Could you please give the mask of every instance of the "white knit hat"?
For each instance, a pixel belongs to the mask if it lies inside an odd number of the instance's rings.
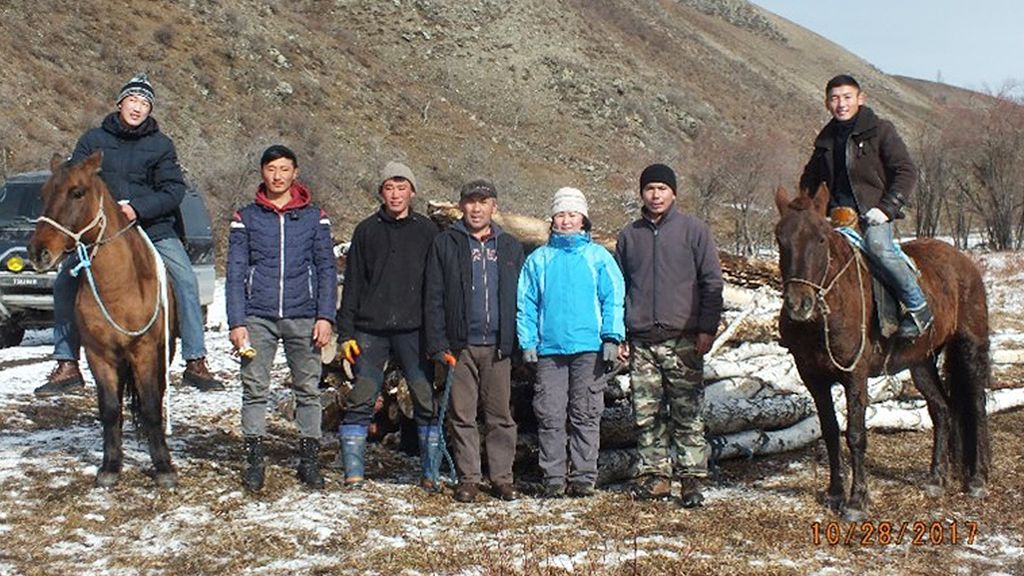
[[[550,214],[553,216],[560,212],[574,212],[582,214],[584,217],[589,219],[588,212],[588,204],[584,195],[579,189],[568,187],[563,187],[558,190],[553,197]]]

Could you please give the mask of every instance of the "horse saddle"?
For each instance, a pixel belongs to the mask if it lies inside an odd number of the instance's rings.
[[[902,304],[889,287],[879,279],[879,273],[874,267],[870,259],[865,259],[867,266],[872,278],[872,293],[875,304],[876,317],[882,337],[889,338],[897,332],[902,318],[906,312]],[[839,226],[835,229],[856,249],[866,253],[863,237],[854,226]],[[902,250],[899,244],[894,244],[894,249],[907,264],[916,276],[920,276],[920,271],[913,259]]]

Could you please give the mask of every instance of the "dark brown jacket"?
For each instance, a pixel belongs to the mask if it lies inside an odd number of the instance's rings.
[[[859,213],[864,214],[876,206],[891,219],[903,218],[902,207],[910,202],[917,180],[917,170],[904,143],[891,122],[881,119],[868,107],[861,107],[856,118],[854,128],[847,142],[847,170]],[[824,182],[831,190],[835,190],[833,152],[836,120],[832,119],[821,131],[815,141],[815,148],[801,176],[800,187],[814,195],[820,183]]]

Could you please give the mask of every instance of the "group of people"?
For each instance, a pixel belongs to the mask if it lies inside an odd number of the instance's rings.
[[[241,356],[242,424],[246,455],[243,484],[258,492],[265,482],[265,423],[271,364],[279,342],[283,344],[295,391],[300,481],[316,489],[325,485],[317,461],[321,433],[320,350],[337,334],[341,352],[355,368],[355,379],[338,432],[346,486],[357,488],[366,480],[365,452],[368,427],[383,384],[385,362],[396,360],[411,392],[420,447],[422,488],[436,490],[443,424],[432,381],[433,360],[451,372],[449,426],[458,477],[453,496],[458,502],[475,502],[484,485],[480,430],[487,459],[487,485],[494,498],[516,500],[513,472],[517,427],[511,413],[511,358],[518,353],[537,369],[533,405],[537,419],[544,498],[594,494],[606,374],[614,362],[630,362],[633,407],[639,431],[640,472],[630,491],[639,499],[668,499],[678,490],[680,506],[699,507],[709,461],[703,421],[703,362],[718,329],[723,307],[723,280],[715,242],[707,224],[677,208],[677,175],[665,164],[651,164],[638,176],[642,214],[619,233],[614,253],[593,242],[587,197],[578,188],[558,188],[551,201],[549,241],[525,258],[522,244],[494,221],[499,191],[488,179],[469,180],[458,192],[462,218],[443,231],[413,207],[418,184],[410,167],[395,161],[384,166],[379,183],[380,208],[356,226],[347,257],[341,306],[337,308],[337,274],[329,219],[300,180],[297,155],[284,145],[272,145],[260,157],[261,180],[253,202],[235,212],[230,225],[226,293],[229,340]],[[894,127],[864,106],[864,95],[854,78],[843,74],[827,82],[825,104],[833,118],[818,136],[800,185],[813,193],[823,183],[831,190],[830,206],[855,209],[865,232],[867,254],[908,310],[900,335],[911,339],[930,328],[931,314],[913,274],[895,250],[892,228],[913,188],[917,173]],[[116,111],[78,141],[72,161],[103,149],[102,175],[126,215],[148,233],[166,263],[173,282],[186,368],[183,380],[207,391],[224,387],[207,371],[196,280],[179,237],[178,207],[185,189],[174,146],[151,115],[156,96],[147,76],[139,73],[118,92]],[[77,363],[79,345],[73,320],[74,281],[66,272],[74,263],[68,257],[55,285],[55,368],[37,395],[57,395],[84,384]]]

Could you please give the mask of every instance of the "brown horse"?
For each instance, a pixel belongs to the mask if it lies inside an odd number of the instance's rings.
[[[174,307],[170,289],[164,283],[166,308],[161,304],[157,257],[148,241],[124,216],[99,175],[103,153],[97,152],[77,164],[63,163],[58,155],[51,162],[52,174],[41,190],[43,211],[29,246],[30,259],[37,270],[49,270],[57,266],[68,252],[78,250],[79,256],[91,261],[90,267],[79,273],[75,320],[80,331],[89,365],[97,386],[99,414],[104,430],[104,459],[97,475],[97,485],[110,487],[117,482],[122,466],[122,397],[127,393],[135,420],[147,437],[157,485],[170,488],[177,483],[165,437],[162,406],[166,388],[166,366],[173,355]],[[169,327],[170,345],[165,349],[165,326]]]
[[[970,496],[985,496],[990,457],[984,392],[990,381],[989,334],[986,294],[980,271],[966,256],[944,242],[923,238],[902,245],[904,251],[914,259],[922,273],[918,280],[936,319],[932,327],[913,341],[882,338],[875,316],[870,275],[862,257],[830,224],[826,217],[828,190],[823,185],[812,198],[805,190],[792,201],[780,186],[774,199],[781,216],[775,230],[779,251],[779,261],[783,284],[783,303],[779,321],[780,334],[815,402],[829,458],[830,476],[825,503],[851,521],[866,518],[869,499],[864,467],[866,441],[867,377],[909,369],[916,387],[925,398],[933,426],[933,445],[930,472],[923,486],[930,496],[940,495],[944,490],[950,466]],[[847,441],[853,473],[849,499],[844,501],[844,482],[839,443],[839,430],[830,391],[835,382],[844,386],[847,400]],[[945,381],[941,380],[936,360],[939,352],[945,352]]]

